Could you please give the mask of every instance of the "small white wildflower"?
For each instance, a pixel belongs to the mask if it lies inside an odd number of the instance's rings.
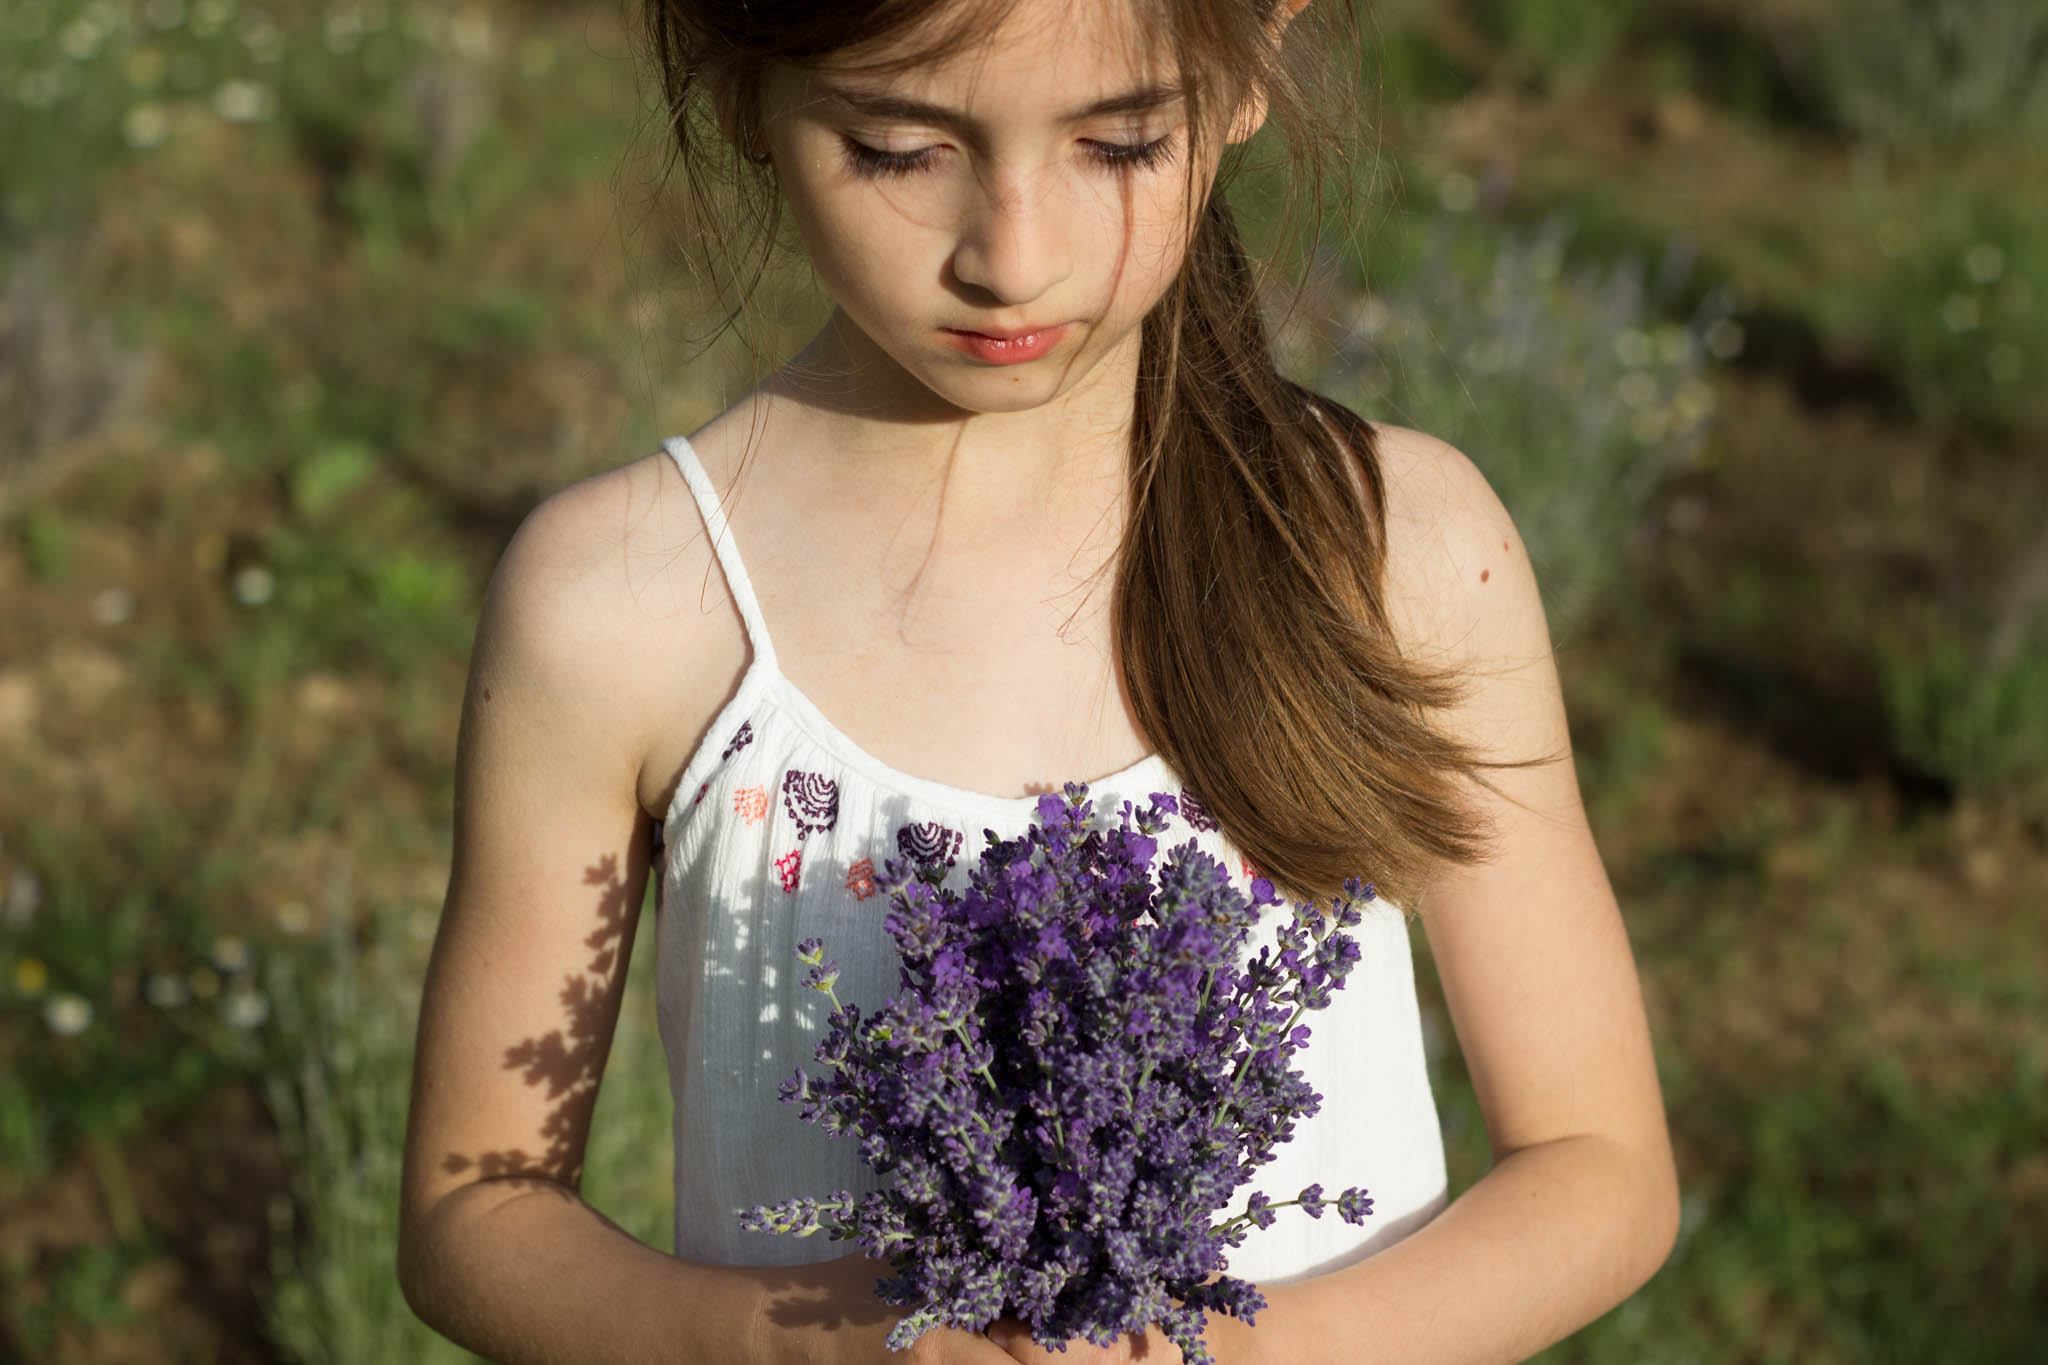
[[[1617,362],[1632,369],[1647,365],[1652,357],[1652,345],[1649,336],[1640,329],[1631,327],[1624,330],[1615,337],[1614,351]]]
[[[1705,340],[1708,351],[1715,359],[1726,362],[1733,359],[1740,354],[1747,340],[1742,325],[1729,317],[1716,320],[1707,330]]]
[[[1981,304],[1976,296],[1959,293],[1948,295],[1942,306],[1941,315],[1944,324],[1952,334],[1975,330],[1981,323]]]
[[[106,628],[121,625],[131,618],[135,604],[134,593],[125,587],[114,586],[102,590],[94,598],[91,610],[96,623]]]
[[[192,9],[191,29],[198,36],[206,36],[221,27],[234,13],[234,7],[230,0],[198,0]]]
[[[1636,409],[1647,409],[1656,402],[1659,396],[1659,386],[1655,378],[1646,371],[1637,370],[1624,375],[1617,385],[1617,395],[1630,407]]]
[[[260,121],[268,116],[271,99],[269,89],[255,82],[237,79],[225,83],[216,91],[213,102],[216,112],[228,122],[245,123]]]
[[[143,993],[147,1002],[158,1009],[167,1010],[178,1008],[189,1002],[190,993],[183,978],[173,973],[165,972],[154,972],[146,979]]]
[[[276,585],[275,576],[269,568],[259,564],[251,564],[239,570],[233,579],[232,590],[237,601],[247,607],[260,606],[270,601],[274,594]]]
[[[43,1013],[46,1024],[51,1031],[61,1036],[75,1036],[85,1031],[91,1024],[94,1013],[92,1003],[80,995],[66,992],[51,996],[45,1003]]]
[[[489,56],[494,46],[494,35],[489,15],[479,10],[469,9],[461,12],[454,17],[449,26],[449,39],[452,47],[458,55],[471,60],[479,60]]]
[[[250,961],[250,952],[246,941],[238,935],[222,934],[215,939],[209,955],[214,966],[223,972],[232,973],[246,968]]]
[[[87,17],[81,16],[66,26],[60,35],[59,44],[65,55],[79,62],[88,61],[95,56],[105,35],[100,26]]]
[[[221,1010],[222,1018],[232,1027],[242,1030],[251,1030],[259,1026],[267,1019],[269,1012],[269,1001],[262,993],[251,989],[239,989],[229,993],[224,999]]]
[[[354,6],[342,6],[328,11],[324,18],[323,27],[324,42],[330,52],[341,55],[354,51],[360,44],[365,28],[362,12]]]
[[[41,906],[42,894],[40,881],[33,872],[26,870],[13,872],[8,880],[4,906],[0,906],[0,915],[11,928],[25,927],[35,916]]]
[[[1458,172],[1450,172],[1440,179],[1437,185],[1437,196],[1439,204],[1448,212],[1455,214],[1464,214],[1473,210],[1478,201],[1478,184],[1471,176]]]
[[[43,108],[55,103],[60,96],[59,81],[54,70],[25,71],[15,81],[13,93],[17,102],[29,108]]]
[[[2004,274],[2006,262],[2005,253],[1997,244],[1989,242],[1981,242],[1972,246],[1965,254],[1963,260],[1965,270],[1974,283],[1986,285],[1996,282]]]
[[[311,925],[312,918],[310,910],[302,900],[288,899],[278,904],[274,912],[274,918],[279,928],[288,934],[296,935],[305,932]]]

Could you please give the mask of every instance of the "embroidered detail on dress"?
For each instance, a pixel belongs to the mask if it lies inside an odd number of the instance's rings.
[[[1198,798],[1183,786],[1179,796],[1179,810],[1190,826],[1199,831],[1214,831],[1218,829],[1218,824]]]
[[[774,860],[774,864],[777,869],[781,888],[786,893],[793,893],[797,891],[801,873],[802,850],[798,849]]]
[[[708,780],[701,784],[691,803],[693,807],[700,805],[708,790],[710,784]]]
[[[786,772],[782,787],[783,806],[797,826],[797,838],[804,841],[810,833],[830,831],[836,822],[839,806],[839,786],[837,782],[820,774],[791,769]]]
[[[868,858],[861,858],[850,867],[845,882],[845,889],[852,893],[857,901],[864,901],[874,895],[878,889],[873,862]]]
[[[1242,873],[1247,880],[1255,880],[1266,876],[1261,869],[1247,857],[1240,855],[1239,860]]]
[[[907,859],[916,863],[937,863],[949,869],[954,863],[963,843],[963,833],[936,822],[917,822],[902,826],[897,833],[897,849]]]
[[[729,760],[748,745],[753,739],[751,721],[747,719],[735,733],[721,754],[721,762]]]
[[[767,815],[769,808],[769,797],[766,787],[757,785],[738,789],[732,795],[732,809],[750,826],[758,822]]]

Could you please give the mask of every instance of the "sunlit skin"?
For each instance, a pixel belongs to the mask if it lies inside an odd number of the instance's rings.
[[[1183,261],[1195,209],[1206,194],[1223,143],[1256,127],[1252,110],[1210,131],[1191,178],[1187,113],[1175,70],[1149,59],[1122,7],[1077,3],[1018,6],[988,42],[943,62],[880,74],[844,57],[809,72],[785,67],[771,74],[763,94],[765,136],[780,186],[821,283],[837,305],[831,320],[784,376],[833,393],[834,404],[867,419],[956,427],[979,414],[974,442],[1025,443],[1025,433],[1122,429],[1130,409],[1142,318],[1165,293]],[[1010,334],[1060,328],[1052,348],[1023,364],[995,364],[968,354],[959,333]]]

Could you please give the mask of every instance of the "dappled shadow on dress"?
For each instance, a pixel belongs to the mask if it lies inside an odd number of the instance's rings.
[[[503,1068],[520,1073],[527,1086],[544,1088],[548,1108],[538,1133],[544,1144],[536,1153],[518,1147],[469,1156],[451,1151],[442,1162],[444,1172],[460,1175],[474,1170],[479,1178],[531,1175],[574,1187],[581,1174],[582,1146],[617,1017],[626,960],[631,950],[640,888],[621,875],[618,856],[609,854],[584,872],[584,883],[596,892],[596,925],[582,942],[592,955],[582,968],[566,975],[558,996],[563,1016],[562,1026],[518,1041],[505,1048]]]

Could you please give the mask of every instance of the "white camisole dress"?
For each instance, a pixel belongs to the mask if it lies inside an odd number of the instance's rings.
[[[857,1253],[855,1243],[742,1231],[739,1209],[798,1196],[878,1188],[850,1138],[830,1139],[778,1098],[778,1085],[800,1067],[812,1073],[830,1002],[802,984],[794,947],[814,935],[840,965],[836,994],[871,1013],[898,991],[898,955],[881,925],[887,898],[875,889],[875,871],[898,853],[949,863],[949,884],[961,889],[990,832],[1017,837],[1035,816],[1036,796],[995,797],[903,774],[870,755],[841,732],[784,676],[715,489],[687,440],[664,442],[694,496],[750,641],[752,661],[683,773],[658,835],[657,1014],[674,1100],[675,1254],[686,1259],[728,1265],[796,1265]],[[1376,1210],[1361,1226],[1288,1208],[1229,1254],[1229,1274],[1265,1284],[1333,1271],[1405,1236],[1444,1208],[1447,1176],[1416,999],[1406,918],[1398,907],[1374,902],[1356,933],[1363,955],[1327,1009],[1304,1016],[1313,1037],[1294,1060],[1323,1100],[1230,1208],[1256,1187],[1278,1202],[1319,1181],[1329,1197],[1352,1184],[1368,1188]],[[1246,885],[1251,869],[1156,754],[1088,783],[1099,816],[1165,791],[1183,804],[1159,842],[1163,851],[1193,837]],[[1270,941],[1282,905],[1255,928],[1246,952]]]

